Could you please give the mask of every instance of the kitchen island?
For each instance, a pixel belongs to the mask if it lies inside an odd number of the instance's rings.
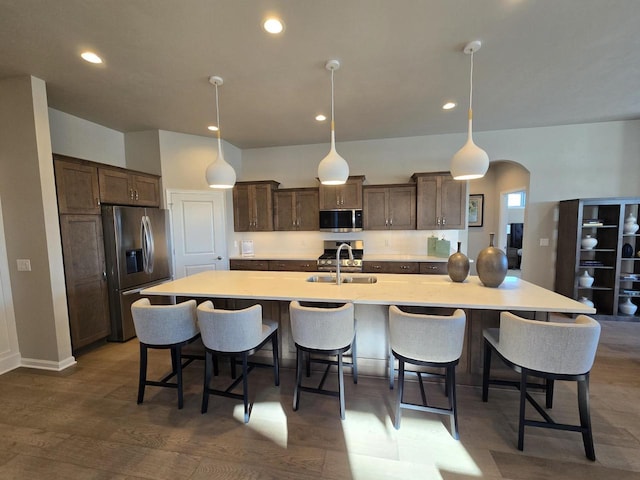
[[[217,308],[242,308],[257,302],[263,304],[263,315],[279,320],[281,333],[283,365],[293,365],[296,350],[291,339],[287,302],[293,300],[308,302],[337,303],[351,302],[355,303],[359,370],[366,375],[385,375],[388,367],[388,340],[387,329],[389,305],[403,306],[409,311],[436,313],[449,313],[458,308],[464,309],[468,315],[463,353],[458,369],[458,380],[463,383],[478,384],[482,360],[482,329],[499,325],[499,311],[508,310],[530,318],[545,319],[547,313],[593,314],[596,310],[581,303],[515,277],[507,277],[498,289],[484,287],[477,276],[472,276],[462,283],[455,283],[446,275],[378,274],[375,283],[327,283],[306,281],[319,274],[306,272],[243,271],[208,271],[145,289],[140,294],[212,299]],[[366,277],[361,274],[345,274],[346,277]]]

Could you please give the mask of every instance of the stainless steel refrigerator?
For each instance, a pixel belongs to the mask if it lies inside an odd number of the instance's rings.
[[[123,342],[136,336],[131,313],[131,304],[141,298],[140,291],[144,288],[171,280],[169,260],[167,210],[152,208],[117,206],[102,206],[102,216],[111,321],[111,333],[107,340]]]

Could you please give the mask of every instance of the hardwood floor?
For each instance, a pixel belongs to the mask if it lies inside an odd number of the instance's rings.
[[[107,344],[78,358],[78,366],[56,373],[21,368],[0,376],[0,479],[9,479],[286,479],[560,479],[640,479],[640,323],[603,322],[602,336],[591,378],[591,404],[597,462],[591,462],[585,457],[580,434],[527,428],[524,453],[516,450],[518,395],[516,391],[492,389],[488,403],[481,402],[479,387],[458,387],[460,442],[451,439],[447,418],[418,412],[404,411],[400,431],[393,429],[395,391],[390,392],[384,378],[360,378],[357,386],[346,377],[346,421],[340,421],[337,398],[302,393],[299,412],[291,410],[294,371],[282,369],[280,388],[273,386],[272,371],[258,368],[250,374],[250,395],[254,401],[250,424],[243,424],[241,401],[211,396],[208,414],[200,415],[202,362],[196,362],[185,369],[185,408],[178,411],[176,390],[147,387],[144,404],[137,405],[138,344],[135,340],[122,344]],[[558,420],[577,421],[575,385],[558,382],[553,414]],[[152,351],[149,362],[151,375],[159,376],[169,369],[168,351]],[[441,389],[431,384],[428,391],[438,398]]]

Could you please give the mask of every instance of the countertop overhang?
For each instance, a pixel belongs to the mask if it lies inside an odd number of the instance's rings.
[[[530,311],[587,314],[596,313],[595,309],[567,297],[515,277],[506,277],[504,282],[497,288],[484,287],[477,276],[471,276],[463,283],[452,282],[447,275],[377,274],[377,283],[371,284],[344,283],[340,285],[325,283],[314,283],[305,281],[313,274],[309,272],[242,271],[208,271],[144,289],[141,295],[155,295],[212,298],[249,298],[287,301],[294,300],[322,302],[352,302],[356,304],[425,306],[496,310]],[[348,276],[364,276],[361,274],[344,274]]]

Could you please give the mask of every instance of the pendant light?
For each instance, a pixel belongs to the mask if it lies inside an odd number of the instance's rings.
[[[236,174],[232,166],[224,160],[221,141],[221,133],[219,113],[218,92],[218,87],[223,84],[223,79],[218,76],[211,76],[208,81],[215,86],[216,100],[217,136],[217,143],[218,149],[217,158],[206,168],[206,180],[210,188],[225,189],[232,188],[236,180]]]
[[[450,169],[453,178],[457,180],[470,180],[480,178],[484,176],[489,166],[489,158],[486,152],[474,144],[472,136],[472,105],[473,83],[473,54],[481,48],[481,41],[472,41],[465,46],[464,53],[471,56],[469,107],[468,114],[468,136],[467,141],[463,147],[452,157]]]
[[[335,133],[334,110],[334,71],[340,68],[340,63],[336,60],[329,60],[325,66],[331,73],[331,144],[330,151],[318,165],[318,176],[322,184],[327,185],[339,185],[345,183],[349,175],[349,167],[345,159],[338,154],[335,147]]]

